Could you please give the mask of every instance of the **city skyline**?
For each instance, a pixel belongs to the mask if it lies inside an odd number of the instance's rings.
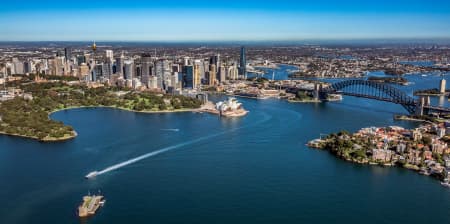
[[[0,41],[159,41],[164,42],[195,41],[292,41],[313,39],[324,40],[369,39],[450,39],[450,3],[443,1],[426,2],[422,1],[398,1],[394,3],[383,2],[363,3],[350,0],[337,2],[328,0],[320,3],[308,3],[292,1],[270,1],[263,4],[253,1],[229,1],[223,4],[200,0],[188,3],[181,1],[164,2],[160,1],[145,2],[139,1],[133,4],[119,1],[99,1],[95,2],[79,1],[75,4],[62,2],[47,1],[39,2],[27,1],[18,3],[10,2],[4,3],[0,13]]]

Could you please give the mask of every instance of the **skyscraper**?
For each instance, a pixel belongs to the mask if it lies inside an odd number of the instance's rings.
[[[170,67],[170,63],[168,60],[164,59],[159,59],[155,64],[155,75],[157,76],[158,80],[158,88],[165,89],[170,85],[171,73]]]
[[[84,63],[86,63],[86,57],[83,55],[78,55],[77,58],[77,62],[78,66],[79,66]]]
[[[111,50],[106,50],[105,53],[105,57],[107,61],[107,62],[112,63],[113,61],[113,51]]]
[[[239,71],[239,75],[243,77],[244,78],[246,78],[247,74],[246,69],[246,52],[245,47],[242,46],[241,48],[240,55]]]
[[[124,78],[127,80],[132,80],[134,77],[134,64],[133,60],[128,60],[124,61]]]
[[[31,73],[32,71],[32,65],[31,61],[24,61],[23,65],[24,69],[24,73],[26,74],[27,73]]]
[[[188,88],[193,88],[194,80],[194,66],[190,65],[187,65],[183,67],[183,71],[184,75],[183,80],[183,87]]]
[[[220,70],[219,68],[217,78],[219,83],[221,83],[225,82],[226,78],[226,68],[224,66],[220,66]]]
[[[211,87],[212,86],[216,84],[217,72],[216,65],[214,64],[210,64],[209,69],[208,83]]]
[[[141,59],[141,81],[144,85],[148,86],[149,80],[150,82],[151,68],[153,65],[152,59],[150,54],[142,54]]]
[[[103,64],[99,63],[100,64],[95,64],[93,71],[92,80],[90,81],[94,81],[94,82],[99,80],[104,76],[103,71]]]
[[[203,64],[201,60],[196,60],[194,61],[193,74],[193,88],[195,89],[199,87],[201,83],[202,75],[202,73],[204,74]],[[202,71],[203,69],[203,72]]]
[[[71,60],[72,54],[72,49],[70,47],[66,47],[65,49],[64,47],[64,52],[65,60],[67,61]]]
[[[113,74],[112,70],[112,66],[111,62],[108,61],[108,62],[103,63],[102,66],[102,75],[107,78],[111,78],[112,73]]]
[[[116,59],[116,74],[122,75],[124,74],[123,70],[125,57],[124,58],[123,51],[121,55],[121,56],[117,58]]]
[[[210,65],[215,65],[217,70],[219,70],[220,64],[220,54],[217,54],[217,55],[210,57]]]

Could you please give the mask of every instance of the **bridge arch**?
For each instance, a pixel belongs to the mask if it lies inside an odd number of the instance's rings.
[[[372,81],[355,79],[356,80],[347,80],[334,83],[327,87],[320,90],[320,96],[322,99],[326,99],[328,94],[339,94],[351,96],[367,98],[372,99],[389,102],[402,105],[409,113],[414,114],[416,111],[418,103],[413,97],[409,96],[404,92],[388,84],[377,82]]]

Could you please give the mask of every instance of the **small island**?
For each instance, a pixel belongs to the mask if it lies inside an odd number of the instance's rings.
[[[182,95],[172,95],[140,91],[136,91],[124,88],[102,86],[95,88],[90,88],[84,85],[77,84],[71,85],[65,82],[55,81],[56,82],[34,83],[22,83],[20,86],[21,91],[28,94],[23,94],[14,98],[0,102],[0,134],[30,138],[46,142],[67,140],[77,136],[76,131],[70,126],[66,125],[59,121],[55,121],[49,118],[50,114],[57,111],[67,109],[85,107],[108,107],[138,112],[154,113],[171,112],[194,111],[201,107],[202,103],[200,100]]]

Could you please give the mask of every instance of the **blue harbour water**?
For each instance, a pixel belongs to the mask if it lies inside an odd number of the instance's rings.
[[[60,143],[43,143],[14,137],[0,136],[0,223],[357,223],[449,223],[450,189],[442,187],[437,180],[403,169],[353,164],[338,159],[325,151],[308,149],[304,143],[322,134],[343,130],[354,131],[367,126],[399,125],[408,128],[416,127],[417,123],[393,121],[393,114],[406,112],[400,105],[348,97],[341,102],[318,104],[293,104],[277,100],[240,99],[250,112],[246,117],[236,119],[222,118],[204,113],[143,114],[104,108],[67,110],[52,114],[52,118],[72,125],[80,135],[72,140]],[[76,209],[82,197],[90,191],[94,194],[99,188],[106,197],[106,205],[93,217],[81,221],[76,215]],[[84,175],[95,170],[100,170],[150,152],[165,148],[173,146],[170,150],[104,174],[92,180],[85,180]],[[407,90],[421,86],[425,88],[436,87],[440,76],[408,76],[415,84],[401,88]]]

